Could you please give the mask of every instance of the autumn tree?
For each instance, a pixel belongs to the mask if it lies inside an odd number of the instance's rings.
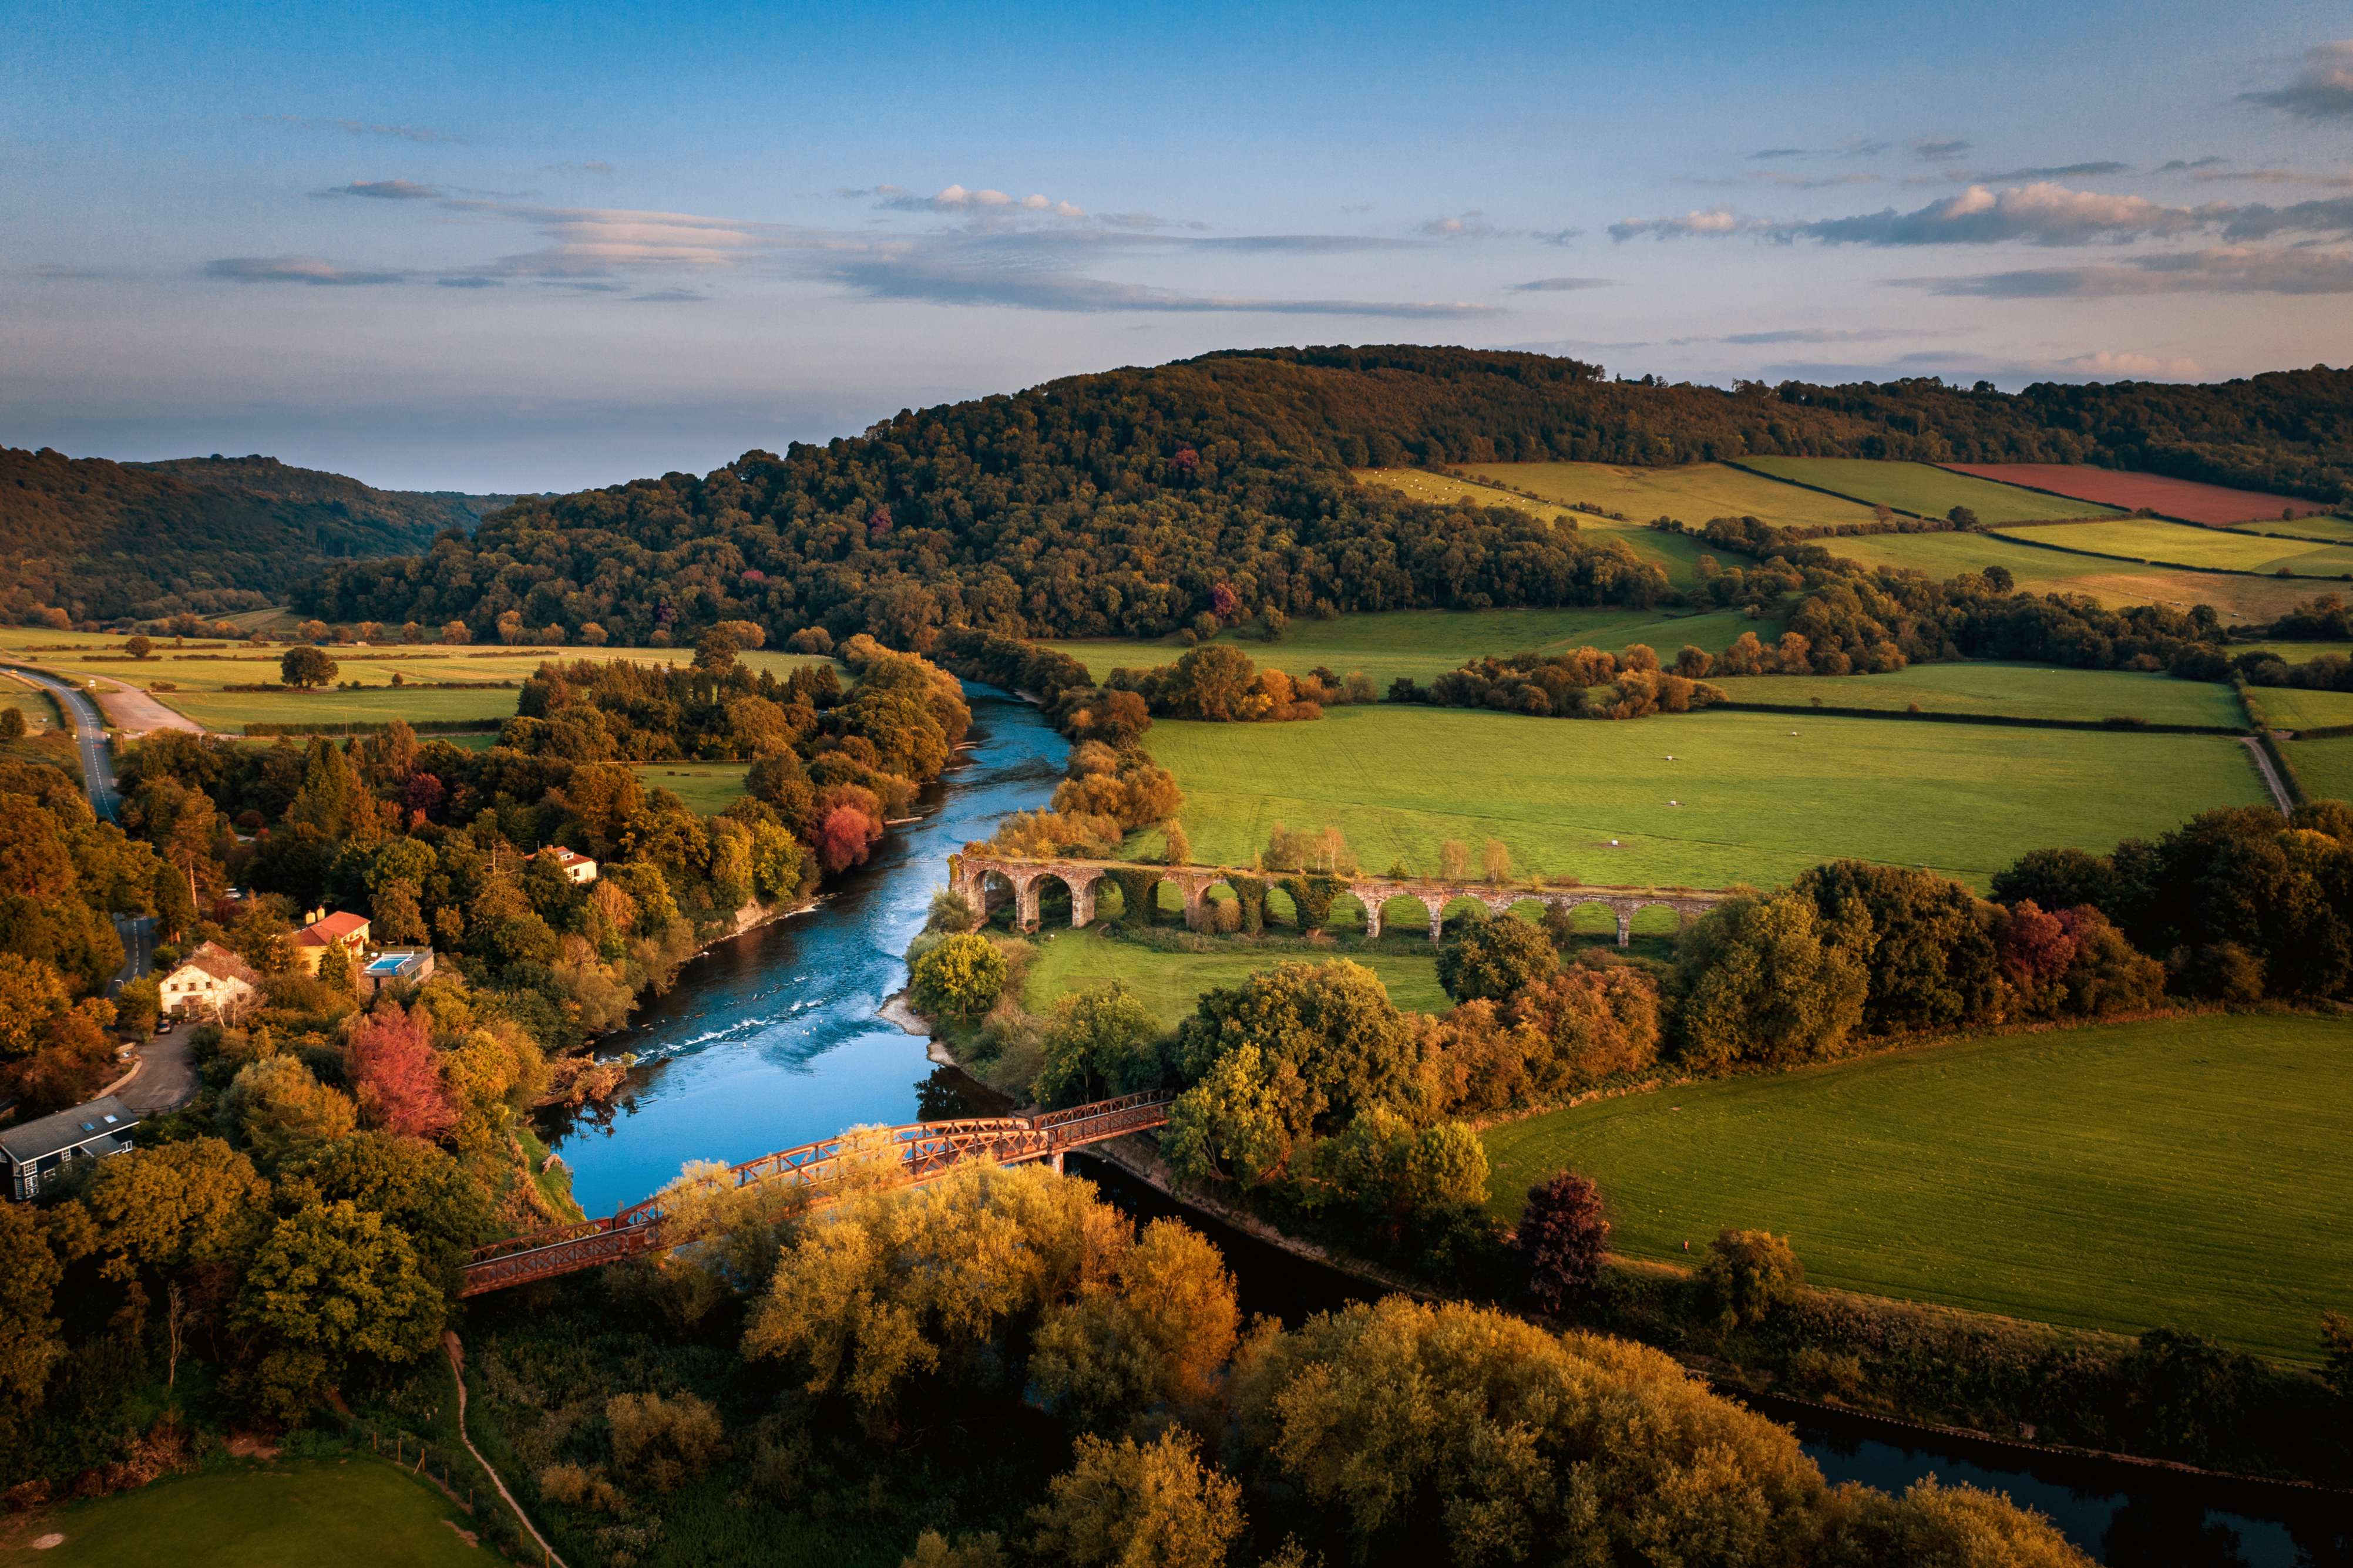
[[[1559,1313],[1588,1291],[1599,1278],[1610,1230],[1599,1189],[1589,1178],[1572,1171],[1563,1171],[1529,1189],[1513,1242],[1524,1270],[1529,1294],[1546,1312]]]
[[[917,1009],[928,1015],[961,1020],[977,1018],[994,1004],[1007,979],[1007,961],[987,938],[976,932],[947,935],[915,963],[912,976],[912,996]]]
[[[432,1046],[431,1020],[422,1008],[410,1012],[394,1002],[385,1002],[353,1026],[349,1046],[352,1089],[364,1122],[399,1137],[434,1140],[445,1135],[457,1121],[458,1110],[442,1081],[438,1054]]]
[[[1805,1273],[1787,1238],[1764,1231],[1724,1229],[1710,1244],[1700,1274],[1724,1329],[1757,1323],[1796,1297]]]
[[[1244,1530],[1240,1485],[1200,1458],[1191,1436],[1171,1432],[1143,1445],[1126,1437],[1114,1444],[1089,1435],[1078,1439],[1072,1467],[1048,1483],[1048,1500],[1032,1513],[1032,1551],[1044,1561],[1088,1568],[1222,1568]]]

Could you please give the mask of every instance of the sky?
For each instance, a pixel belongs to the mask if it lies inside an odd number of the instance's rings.
[[[225,5],[0,2],[0,444],[126,459],[257,451],[396,488],[534,491],[607,484],[856,432],[897,411],[1234,346],[1411,342],[1535,349],[1674,379],[2211,380],[2353,358],[2353,11],[2336,4],[2016,3],[1429,6],[1380,4],[738,6],[698,4]]]

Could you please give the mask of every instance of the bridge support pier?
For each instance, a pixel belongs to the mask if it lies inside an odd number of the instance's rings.
[[[1051,1165],[1052,1169],[1057,1175],[1064,1174],[1064,1151],[1057,1150],[1050,1157]]]

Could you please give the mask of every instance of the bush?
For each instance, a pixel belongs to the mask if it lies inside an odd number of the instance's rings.
[[[1786,1238],[1763,1231],[1736,1231],[1725,1229],[1710,1245],[1701,1273],[1722,1327],[1726,1330],[1761,1322],[1778,1308],[1794,1300],[1804,1279],[1803,1268]]]
[[[610,1399],[607,1407],[615,1461],[627,1474],[641,1476],[659,1491],[670,1492],[703,1473],[725,1453],[724,1432],[714,1407],[690,1393],[666,1398],[658,1394],[622,1394]]]
[[[912,996],[919,1012],[968,1022],[987,1013],[1004,987],[1008,973],[1005,958],[987,939],[975,932],[960,932],[945,936],[917,961],[913,971]]]
[[[1576,1172],[1563,1172],[1529,1189],[1525,1206],[1514,1237],[1514,1249],[1524,1269],[1528,1293],[1544,1310],[1557,1313],[1588,1293],[1600,1275],[1610,1229],[1598,1188],[1590,1179]]]

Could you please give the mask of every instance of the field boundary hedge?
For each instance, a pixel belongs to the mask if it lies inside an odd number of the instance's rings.
[[[2240,727],[2147,721],[2125,714],[2099,720],[2073,720],[2029,715],[1899,710],[1848,706],[1761,702],[1729,699],[1709,705],[1713,710],[1782,712],[1804,714],[2097,731],[2237,736],[2245,733]]]
[[[2322,740],[2353,736],[2353,724],[2334,724],[2294,730],[2291,733],[2291,739],[2297,741]]]

